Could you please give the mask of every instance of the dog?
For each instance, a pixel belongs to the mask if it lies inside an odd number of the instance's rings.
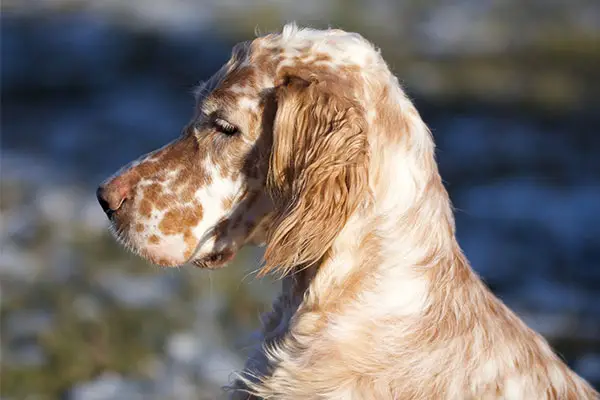
[[[280,32],[235,45],[230,60],[196,91],[196,107],[193,117],[178,139],[126,166],[100,186],[96,194],[119,242],[151,262],[165,267],[189,263],[212,270],[226,265],[241,247],[250,243],[267,246],[260,274],[274,273],[282,277],[282,291],[269,314],[263,317],[262,341],[230,387],[231,398],[307,399],[598,399],[598,392],[566,366],[545,341],[496,298],[473,271],[456,241],[453,211],[435,161],[432,135],[376,48],[358,34],[334,29],[324,30],[302,29],[291,23]]]

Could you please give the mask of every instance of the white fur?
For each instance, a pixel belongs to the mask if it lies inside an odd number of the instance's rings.
[[[536,399],[596,399],[599,395],[558,358],[543,338],[534,332],[492,294],[471,269],[456,240],[452,208],[436,166],[433,137],[376,48],[359,35],[338,30],[300,29],[294,24],[285,26],[282,33],[258,38],[251,46],[235,48],[233,57],[197,94],[206,115],[222,106],[209,96],[239,64],[253,69],[253,59],[246,50],[281,55],[267,68],[255,68],[256,87],[228,89],[235,99],[231,107],[241,121],[244,112],[256,118],[265,95],[278,91],[274,84],[282,81],[283,67],[289,74],[300,61],[316,81],[337,80],[330,84],[346,99],[352,99],[353,113],[364,112],[367,125],[361,145],[367,141],[368,165],[358,165],[369,172],[355,192],[357,206],[341,219],[334,239],[322,244],[316,264],[295,266],[282,283],[282,291],[271,314],[264,316],[263,340],[250,356],[245,370],[231,389],[234,398],[293,399],[443,399],[454,400],[489,399],[523,400]],[[253,235],[257,241],[269,240],[269,233],[276,228],[268,215],[273,205],[266,195],[247,209],[235,207],[248,189],[263,195],[265,177],[246,178],[242,172],[234,179],[221,175],[210,153],[202,165],[211,175],[210,183],[195,192],[195,203],[202,204],[203,216],[196,226],[189,227],[198,245],[189,260],[196,260],[227,247],[233,252]],[[138,236],[118,234],[125,245],[143,254],[141,242],[151,234],[160,235],[161,245],[149,249],[162,257],[183,262],[186,246],[183,234],[161,235],[157,226],[165,214],[155,210],[148,220],[140,219],[146,230]],[[242,235],[234,227],[216,242],[214,232],[219,222],[229,220],[238,210],[247,221],[259,222]],[[167,191],[177,172],[165,170]],[[324,221],[314,225],[315,232],[329,228]],[[249,135],[243,139],[249,149],[255,139]],[[225,200],[233,200],[233,209],[224,209]],[[158,162],[151,154],[144,162]],[[313,149],[293,149],[307,154]],[[311,204],[326,200],[315,198]]]
[[[530,330],[488,290],[470,268],[454,238],[454,221],[449,200],[436,167],[432,136],[376,49],[358,35],[335,30],[320,31],[287,25],[281,34],[273,36],[263,47],[282,47],[284,60],[279,67],[294,67],[294,57],[304,52],[324,52],[333,59],[329,64],[334,70],[345,65],[358,66],[364,87],[356,96],[366,111],[371,158],[369,181],[372,200],[353,214],[335,240],[327,258],[315,268],[315,274],[304,287],[294,275],[285,278],[282,293],[270,318],[279,321],[274,330],[265,327],[263,344],[251,357],[241,379],[240,390],[248,390],[258,397],[277,399],[503,399],[507,400],[597,398],[593,389],[566,367],[537,334]],[[392,117],[399,119],[378,127],[376,122],[385,105],[394,110]],[[381,101],[373,87],[386,88],[389,96]],[[372,251],[367,245],[367,240],[376,241]],[[356,276],[360,276],[360,285],[356,286]]]

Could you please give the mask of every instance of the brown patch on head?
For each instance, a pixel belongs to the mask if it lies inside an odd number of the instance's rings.
[[[143,224],[139,223],[138,222],[135,226],[135,228],[136,232],[140,233],[144,232],[145,228]]]
[[[193,201],[196,191],[200,188],[212,183],[212,179],[209,173],[203,168],[196,168],[194,169],[184,169],[180,170],[171,186],[173,191],[176,193],[180,202],[187,203]],[[201,163],[201,160],[197,160],[196,163]]]
[[[188,185],[181,189],[180,188],[179,194],[179,198],[181,202],[188,203],[194,200],[194,196],[199,187],[203,187],[201,186],[197,186],[190,184],[188,184]]]
[[[259,38],[252,42],[252,51],[250,55],[251,62],[261,74],[269,76],[274,76],[276,66],[284,59],[284,49],[280,47],[263,47],[263,40]]]
[[[174,196],[168,195],[162,195],[157,198],[155,202],[155,207],[159,210],[163,210],[165,209],[171,204],[177,200]]]
[[[315,62],[332,62],[333,60],[333,59],[330,54],[322,52],[318,53],[317,53],[315,57]]]
[[[171,204],[177,200],[174,196],[170,195],[164,193],[164,187],[156,182],[145,187],[144,192],[144,199],[152,203],[155,208],[159,210],[163,210],[167,208]]]
[[[177,208],[166,212],[158,226],[161,231],[162,232],[167,235],[171,235],[183,233],[187,230],[192,228],[198,224],[202,217],[203,213],[201,205],[198,204],[194,207]]]
[[[174,209],[166,212],[158,226],[161,231],[162,232],[167,235],[171,235],[184,232],[185,228],[182,223],[183,213],[178,209]]]
[[[179,208],[167,211],[158,226],[162,233],[169,235],[183,234],[183,239],[187,246],[184,256],[187,260],[192,254],[196,245],[196,240],[191,230],[199,223],[203,215],[202,207],[200,204],[196,204],[192,207]]]
[[[159,167],[158,163],[154,161],[146,160],[135,166],[128,171],[131,176],[135,178],[131,179],[136,183],[140,181],[143,178],[152,177],[156,176],[158,171],[159,171]],[[150,158],[152,159],[157,155],[151,155]]]
[[[254,67],[243,67],[238,69],[233,73],[230,74],[226,77],[221,86],[223,91],[229,89],[227,88],[236,87],[245,88],[249,87],[251,88],[256,87],[256,73]]]
[[[160,184],[156,183],[152,183],[144,188],[144,197],[151,202],[155,203],[157,199],[161,196],[163,192],[163,188]]]
[[[140,203],[139,212],[143,217],[147,217],[147,218],[151,216],[152,210],[153,207],[151,202],[144,198],[145,199],[142,199]]]
[[[160,238],[156,235],[151,235],[148,240],[149,243],[152,244],[159,244],[160,242]]]

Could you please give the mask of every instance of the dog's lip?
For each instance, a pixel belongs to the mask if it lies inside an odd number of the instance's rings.
[[[233,259],[235,255],[235,252],[227,250],[224,251],[214,252],[209,254],[201,258],[191,261],[191,264],[201,268],[215,268],[223,265],[227,263]]]

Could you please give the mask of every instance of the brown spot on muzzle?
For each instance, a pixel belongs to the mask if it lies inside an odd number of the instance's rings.
[[[149,243],[152,244],[156,244],[160,243],[160,238],[156,235],[151,235],[148,240]]]
[[[172,235],[182,233],[198,224],[201,219],[203,214],[201,205],[197,203],[197,207],[193,207],[177,208],[166,212],[158,227],[165,235]]]
[[[158,210],[163,210],[167,208],[170,204],[174,204],[177,200],[177,199],[174,195],[165,193],[165,189],[162,185],[157,183],[154,183],[144,188],[144,200],[146,200],[153,204]]]
[[[153,207],[151,202],[146,199],[142,199],[140,205],[139,212],[142,216],[147,218],[151,216],[151,214]]]
[[[183,234],[184,240],[187,246],[185,257],[189,257],[196,243],[191,229],[198,224],[202,218],[203,214],[203,210],[201,204],[196,203],[191,207],[177,208],[166,212],[158,227],[164,235],[170,235]]]

